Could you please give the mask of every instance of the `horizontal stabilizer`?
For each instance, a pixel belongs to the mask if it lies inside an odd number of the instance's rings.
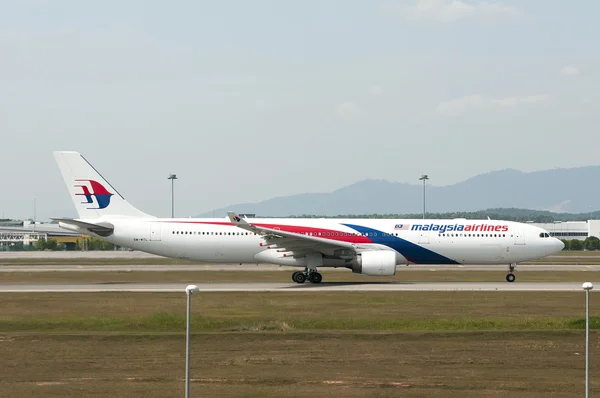
[[[114,226],[107,222],[102,222],[97,224],[70,219],[62,219],[52,218],[52,220],[59,222],[59,226],[66,229],[73,230],[85,230],[95,234],[101,236],[105,237],[111,235],[114,231]]]

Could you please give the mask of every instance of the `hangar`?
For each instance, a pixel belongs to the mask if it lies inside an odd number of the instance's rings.
[[[600,220],[589,220],[585,221],[556,221],[552,223],[541,223],[527,222],[544,229],[552,236],[560,239],[569,240],[577,239],[578,240],[584,240],[588,237],[593,236],[600,238]]]
[[[83,244],[85,236],[79,233],[65,230],[61,228],[56,223],[33,223],[28,220],[23,221],[5,220],[0,220],[0,250],[8,250],[32,247],[41,238],[54,240],[58,243],[63,243],[67,247],[73,247],[78,243]]]

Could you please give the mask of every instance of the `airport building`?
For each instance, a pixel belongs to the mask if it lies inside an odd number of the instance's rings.
[[[39,239],[44,238],[46,241],[50,239],[54,240],[58,243],[67,246],[74,247],[77,243],[82,244],[85,238],[82,234],[64,230],[54,223],[33,223],[28,220],[23,221],[11,220],[0,220],[0,250],[12,250],[16,248],[24,248],[34,246]]]
[[[551,223],[535,223],[531,222],[529,223],[544,229],[552,236],[560,239],[569,240],[577,239],[578,240],[584,240],[588,237],[593,236],[600,238],[600,220],[589,220],[585,221],[558,221]]]

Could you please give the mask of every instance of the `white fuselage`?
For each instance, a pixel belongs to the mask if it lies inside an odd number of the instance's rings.
[[[253,224],[289,232],[364,245],[378,245],[396,252],[397,265],[413,263],[418,264],[510,264],[541,258],[559,251],[564,247],[561,241],[551,237],[543,229],[527,224],[505,221],[483,220],[419,220],[369,219],[287,219],[248,219]],[[249,232],[231,224],[228,219],[163,219],[159,218],[137,219],[112,218],[107,216],[90,222],[110,222],[114,227],[114,233],[104,239],[118,245],[167,257],[187,259],[192,261],[212,263],[269,263],[294,266],[305,266],[302,259],[286,257],[275,249],[261,245],[264,241],[262,236]],[[344,259],[334,252],[325,254],[323,266],[344,266]]]

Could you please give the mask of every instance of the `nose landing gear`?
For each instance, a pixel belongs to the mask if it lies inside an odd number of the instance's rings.
[[[506,281],[509,282],[514,282],[516,278],[513,272],[514,272],[516,265],[517,264],[513,263],[508,266],[508,273],[506,276]]]

